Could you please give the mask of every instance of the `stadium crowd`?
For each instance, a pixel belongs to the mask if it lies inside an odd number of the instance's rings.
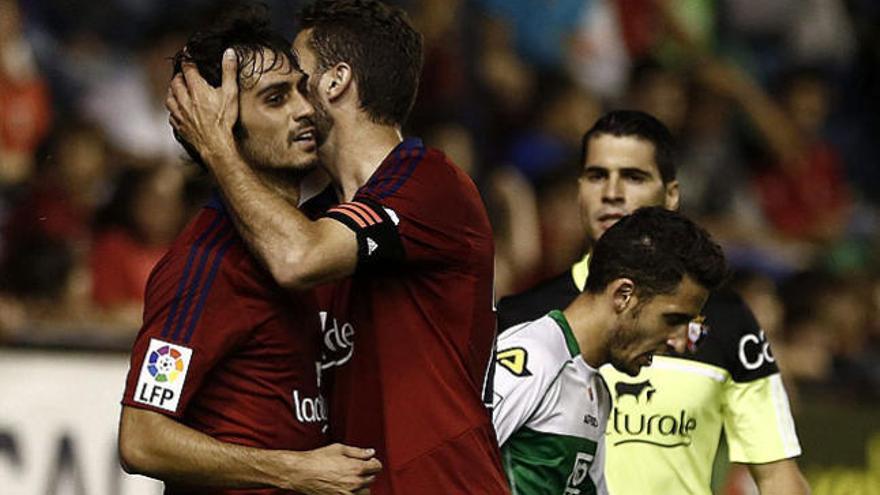
[[[770,338],[797,411],[797,386],[834,390],[839,396],[862,401],[880,399],[880,111],[880,5],[870,0],[561,0],[400,0],[425,38],[426,57],[419,95],[407,132],[444,151],[476,180],[486,201],[496,237],[496,297],[515,293],[567,268],[585,252],[576,189],[581,136],[603,112],[617,108],[641,109],[658,117],[677,135],[683,210],[720,240],[735,272],[732,280]],[[140,325],[144,285],[152,267],[211,190],[199,167],[182,165],[184,153],[172,136],[164,101],[174,55],[193,28],[228,7],[227,2],[0,0],[0,343],[101,343],[127,348]],[[267,1],[286,31],[299,2]]]

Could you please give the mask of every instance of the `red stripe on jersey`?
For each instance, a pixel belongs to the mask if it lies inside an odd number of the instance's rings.
[[[379,223],[383,222],[381,218],[372,208],[365,204],[360,202],[351,202],[345,204],[355,208],[359,210],[373,220],[373,224]]]
[[[355,214],[360,218],[368,225],[373,225],[376,223],[367,212],[363,211],[363,209],[357,207],[351,203],[344,203],[337,206],[344,209],[345,209]]]
[[[329,212],[334,212],[343,214],[352,219],[357,224],[362,228],[365,228],[367,225],[360,215],[354,212],[348,210],[342,207],[344,205],[340,205],[340,206],[330,209]]]

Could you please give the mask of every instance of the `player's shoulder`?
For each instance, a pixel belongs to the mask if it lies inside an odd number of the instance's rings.
[[[727,287],[711,293],[703,311],[709,331],[693,358],[706,364],[722,368],[728,372],[734,381],[742,382],[755,380],[779,372],[767,337],[749,307],[739,294]]]
[[[561,312],[555,311],[533,321],[520,324],[509,329],[498,337],[496,361],[498,365],[517,376],[540,376],[555,377],[559,370],[580,354],[577,344],[565,319]]]
[[[167,279],[177,281],[182,277],[191,278],[198,276],[222,280],[232,278],[230,276],[257,272],[259,268],[249,254],[226,211],[213,201],[199,210],[174,241],[166,254],[155,267],[148,283],[148,287]]]
[[[565,309],[579,293],[569,270],[546,280],[531,288],[519,293],[503,297],[497,302],[498,325],[499,331],[503,331],[515,325],[536,319],[555,309]]]
[[[404,140],[390,153],[376,171],[358,192],[359,196],[381,203],[401,197],[418,199],[423,201],[443,197],[448,203],[453,196],[459,205],[464,199],[478,197],[476,187],[470,177],[450,161],[442,151],[425,146],[421,139],[412,137]]]

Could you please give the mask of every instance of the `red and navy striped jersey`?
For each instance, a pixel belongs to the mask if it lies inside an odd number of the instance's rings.
[[[508,493],[492,424],[481,395],[495,337],[495,317],[492,309],[494,240],[485,208],[471,179],[440,152],[423,146],[419,139],[408,139],[395,148],[351,201],[329,209],[326,215],[340,221],[356,232],[359,244],[359,267],[353,277],[322,293],[330,294],[322,316],[325,366],[334,370],[331,398],[331,436],[350,445],[376,448],[384,469],[371,489],[373,494],[404,493]]]
[[[319,390],[319,336],[313,294],[291,294],[282,290],[248,252],[219,201],[214,201],[194,218],[152,272],[146,288],[144,322],[133,348],[123,404],[166,414],[221,441],[268,449],[307,450],[324,445],[327,408]],[[277,490],[228,490],[206,489],[204,493],[267,494],[290,493]],[[189,488],[168,486],[166,493],[203,493]]]

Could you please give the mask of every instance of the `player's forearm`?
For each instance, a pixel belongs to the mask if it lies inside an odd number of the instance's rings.
[[[194,485],[207,485],[231,488],[282,486],[284,481],[273,474],[281,471],[277,451],[264,450],[221,442],[203,433],[199,432],[158,413],[126,407],[123,412],[120,428],[119,447],[123,465],[128,472],[150,476],[167,482]]]
[[[226,200],[240,234],[256,256],[261,260],[279,284],[290,287],[298,287],[302,281],[302,270],[309,262],[310,247],[317,243],[317,234],[313,223],[294,206],[263,183],[256,174],[238,155],[229,151],[215,154],[207,159]]]
[[[766,464],[755,464],[749,465],[750,472],[755,480],[761,495],[773,495],[777,494],[796,495],[810,495],[810,488],[794,460],[789,459]]]

